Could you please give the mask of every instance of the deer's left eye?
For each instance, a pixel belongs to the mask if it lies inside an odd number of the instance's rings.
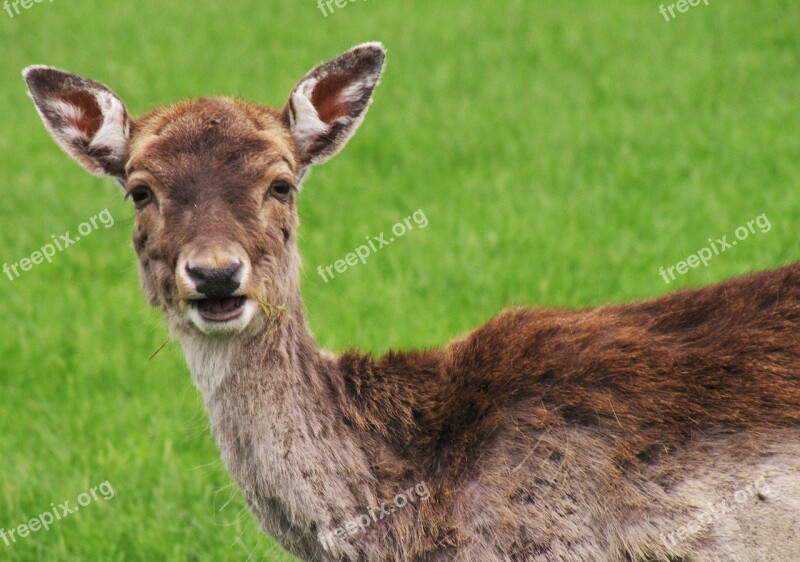
[[[274,180],[270,186],[269,193],[270,194],[281,200],[286,200],[291,192],[292,188],[293,188],[292,184],[285,180]]]

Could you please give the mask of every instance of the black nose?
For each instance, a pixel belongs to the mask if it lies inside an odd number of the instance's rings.
[[[237,262],[223,268],[214,268],[192,267],[187,264],[187,272],[190,278],[194,283],[197,291],[204,294],[207,298],[224,298],[228,297],[240,287],[240,281],[235,279],[237,273],[241,267],[241,263]]]

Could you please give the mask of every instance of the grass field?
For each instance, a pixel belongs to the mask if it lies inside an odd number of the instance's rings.
[[[353,2],[325,17],[313,0],[122,2],[59,0],[34,4],[13,17],[0,10],[0,84],[1,262],[13,264],[106,208],[114,221],[13,280],[0,276],[0,528],[8,530],[107,481],[115,493],[9,546],[0,540],[0,561],[180,561],[291,560],[257,526],[221,465],[199,394],[192,385],[177,341],[148,359],[169,337],[159,312],[147,309],[138,285],[130,234],[133,211],[112,181],[89,177],[54,145],[38,119],[19,72],[34,62],[62,67],[111,85],[134,113],[181,98],[225,94],[280,106],[305,70],[359,42],[380,39],[389,51],[386,73],[364,125],[343,154],[311,174],[300,200],[305,299],[309,320],[321,345],[338,351],[351,347],[372,351],[440,345],[514,304],[578,307],[646,298],[684,286],[710,283],[754,269],[772,268],[800,258],[800,4],[788,2],[710,1],[666,22],[656,2],[467,2],[424,0]],[[327,283],[316,272],[420,208],[429,222]],[[758,233],[667,285],[658,271],[677,262],[764,213],[772,229]]]

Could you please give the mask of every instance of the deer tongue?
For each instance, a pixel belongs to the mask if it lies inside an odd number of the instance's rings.
[[[208,321],[215,321],[219,322],[234,319],[241,313],[245,301],[245,297],[240,296],[238,297],[232,297],[217,299],[205,299],[196,301],[197,308],[201,316]]]

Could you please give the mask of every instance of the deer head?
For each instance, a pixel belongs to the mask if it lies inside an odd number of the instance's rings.
[[[360,45],[312,70],[295,86],[282,110],[226,98],[199,99],[153,110],[133,120],[119,97],[105,85],[53,68],[35,65],[23,71],[36,108],[52,137],[74,159],[92,174],[115,177],[137,209],[133,242],[138,256],[140,280],[151,305],[163,308],[174,329],[211,335],[230,335],[257,328],[267,316],[255,314],[262,306],[268,314],[276,307],[288,303],[299,291],[299,260],[296,235],[299,222],[294,202],[304,176],[311,165],[322,163],[340,151],[362,122],[383,68],[386,52],[378,42]]]

